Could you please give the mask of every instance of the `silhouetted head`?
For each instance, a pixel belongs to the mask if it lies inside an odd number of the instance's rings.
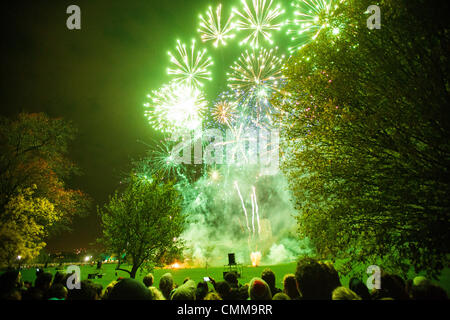
[[[231,292],[231,288],[227,281],[220,281],[218,283],[217,281],[215,288],[217,292],[221,297],[224,300],[230,299],[229,298]]]
[[[153,285],[154,281],[154,277],[152,273],[148,273],[145,277],[144,275],[143,282],[146,287],[149,287]]]
[[[118,282],[112,289],[108,296],[108,300],[152,300],[152,295],[150,291],[144,284],[137,280],[129,278],[130,279],[124,279]]]
[[[45,292],[46,291],[49,289],[52,283],[52,279],[53,277],[51,273],[45,272],[38,275],[35,281],[35,287]]]
[[[196,289],[195,282],[192,280],[187,280],[187,281],[173,291],[171,295],[171,300],[195,300],[196,298]]]
[[[367,287],[360,279],[354,277],[350,279],[349,284],[349,289],[356,293],[357,294],[364,300],[370,300],[371,298],[370,293]]]
[[[159,288],[162,293],[167,300],[170,300],[170,294],[174,287],[174,285],[173,278],[171,273],[167,273],[160,277]]]
[[[225,274],[224,279],[232,288],[237,288],[238,286],[238,279],[235,273],[233,272],[229,272]]]
[[[359,296],[353,291],[345,287],[341,286],[333,290],[332,295],[332,300],[361,300],[363,299]]]
[[[92,281],[88,280],[84,280],[80,282],[80,289],[75,288],[68,290],[67,300],[96,300],[100,299],[100,297],[98,293],[98,286],[95,285]]]
[[[290,298],[291,299],[298,299],[300,298],[300,294],[298,290],[294,274],[286,274],[283,279],[283,290]]]
[[[250,281],[248,292],[249,290],[249,296],[250,300],[272,300],[272,295],[269,286],[263,279],[259,278],[254,278]]]
[[[275,285],[276,281],[274,272],[269,268],[265,268],[267,269],[264,269],[261,275],[261,279],[262,279],[268,284],[270,289],[271,289],[271,292],[275,293]]]
[[[332,296],[332,292],[336,287],[338,279],[337,280],[333,270],[326,265],[320,263],[314,259],[308,257],[299,259],[295,275],[297,286],[302,297],[302,299],[309,300],[331,300]]]
[[[287,294],[280,292],[282,293],[278,293],[273,296],[272,300],[291,300],[291,299]]]

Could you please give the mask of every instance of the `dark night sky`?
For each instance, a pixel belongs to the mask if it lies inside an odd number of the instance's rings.
[[[197,36],[198,15],[215,2],[210,0],[132,1],[12,1],[2,8],[2,114],[10,117],[20,112],[44,112],[53,117],[62,117],[73,122],[80,132],[72,146],[70,155],[83,171],[83,175],[69,180],[69,186],[82,189],[94,199],[94,205],[88,217],[76,219],[72,227],[74,231],[49,240],[48,249],[69,250],[86,246],[101,234],[95,207],[102,204],[117,187],[121,176],[129,169],[130,160],[142,156],[147,148],[137,140],[149,142],[156,136],[145,120],[142,105],[149,90],[158,88],[168,80],[166,73],[169,61],[167,50],[175,50],[177,38],[186,42]],[[81,7],[82,30],[71,31],[66,28],[66,9],[71,3]]]
[[[93,207],[88,217],[76,219],[72,227],[74,232],[61,235],[49,241],[48,246],[50,250],[70,250],[74,248],[86,247],[100,235],[100,227],[95,206],[103,204],[118,186],[119,180],[130,169],[130,161],[144,155],[147,148],[140,140],[150,143],[158,137],[145,119],[143,104],[149,92],[158,88],[169,81],[166,71],[169,66],[168,50],[175,52],[177,38],[188,44],[194,38],[201,44],[197,31],[200,13],[205,13],[209,5],[223,4],[223,14],[229,15],[232,7],[240,4],[240,0],[175,0],[165,1],[143,0],[121,1],[12,1],[2,8],[2,115],[12,116],[20,112],[44,112],[53,117],[62,117],[73,122],[79,131],[69,155],[83,171],[83,175],[69,180],[69,187],[79,188],[89,194],[94,200]],[[228,45],[221,53],[210,45],[205,45],[214,60],[213,76],[225,73],[227,69],[238,56],[241,49]],[[66,10],[71,3],[81,7],[81,30],[68,30],[66,26],[67,15]],[[214,82],[208,85],[207,98],[219,92],[225,84],[225,77],[218,76]],[[285,8],[288,0],[279,0]]]

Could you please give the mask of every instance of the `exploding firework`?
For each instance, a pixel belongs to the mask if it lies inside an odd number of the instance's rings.
[[[202,114],[207,104],[202,93],[198,89],[185,85],[181,85],[173,82],[164,86],[147,97],[152,101],[143,105],[150,109],[146,111],[149,122],[157,129],[163,132],[172,132],[184,130],[194,130],[200,127],[202,123]]]
[[[248,43],[254,48],[258,48],[260,44],[260,39],[261,37],[271,44],[273,44],[272,35],[269,31],[276,30],[280,30],[283,24],[284,23],[275,23],[274,21],[285,12],[281,9],[279,5],[272,7],[274,1],[258,0],[252,0],[252,8],[247,4],[247,0],[241,0],[244,8],[242,13],[236,9],[232,9],[240,18],[236,23],[236,30],[244,30],[250,32],[250,33],[245,39],[240,42],[241,45]]]
[[[253,267],[257,267],[259,265],[261,258],[261,252],[257,251],[258,252],[251,252],[250,257],[252,264]]]
[[[279,91],[281,83],[284,78],[282,72],[284,56],[279,57],[275,54],[277,48],[268,50],[262,48],[257,51],[249,52],[247,49],[234,64],[231,68],[233,70],[228,74],[228,86],[235,91],[236,95],[239,100],[244,100],[248,110],[252,108],[254,112],[248,113],[258,121],[272,113],[271,107],[269,100],[274,91]]]
[[[267,50],[263,48],[256,51],[249,52],[247,49],[234,64],[231,68],[233,70],[228,75],[229,87],[239,92],[248,92],[252,90],[256,90],[260,96],[266,96],[267,92],[277,91],[279,88],[280,80],[284,78],[282,74],[282,70],[284,55],[279,58],[276,54],[278,48]]]
[[[176,146],[178,147],[174,147],[174,142],[166,141],[162,140],[151,153],[150,161],[153,174],[169,178],[176,178],[183,174],[184,167],[179,164],[181,163],[179,154],[183,147],[182,143]]]
[[[209,171],[209,176],[212,181],[216,182],[220,180],[221,179],[221,175],[219,171],[215,169],[213,169]]]
[[[221,100],[214,105],[214,109],[212,110],[212,114],[213,118],[216,122],[220,124],[224,124],[228,126],[230,126],[232,122],[236,119],[236,103],[230,102],[225,100]]]
[[[287,31],[287,35],[292,35],[291,40],[296,44],[288,49],[291,53],[299,49],[309,42],[316,39],[321,32],[323,30],[330,27],[330,17],[332,13],[337,7],[338,0],[297,0],[292,2],[292,6],[297,9],[294,13],[295,17],[292,21],[288,21],[288,24],[294,28]],[[334,34],[338,33],[339,28],[334,28],[333,31]]]
[[[234,14],[232,13],[227,21],[223,25],[221,22],[222,17],[221,12],[222,5],[220,3],[214,15],[212,7],[209,7],[207,14],[207,18],[204,18],[201,14],[200,16],[201,22],[198,31],[201,35],[202,42],[213,41],[213,45],[217,48],[219,44],[222,45],[226,45],[226,40],[234,38],[236,34],[232,34],[234,27],[232,21]]]
[[[185,44],[183,44],[178,40],[177,50],[179,55],[178,59],[170,52],[168,53],[171,59],[170,60],[175,66],[173,69],[169,67],[168,72],[169,75],[174,75],[173,81],[177,83],[187,85],[194,88],[198,88],[203,86],[202,80],[212,80],[211,73],[208,69],[213,63],[212,58],[210,57],[205,57],[206,53],[206,49],[199,51],[195,49],[195,40],[192,41],[190,51],[188,51]]]

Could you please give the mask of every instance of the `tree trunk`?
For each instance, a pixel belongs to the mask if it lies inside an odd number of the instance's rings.
[[[133,278],[134,280],[137,270],[138,272],[139,265],[135,264],[133,264],[133,266],[130,272],[130,278]]]

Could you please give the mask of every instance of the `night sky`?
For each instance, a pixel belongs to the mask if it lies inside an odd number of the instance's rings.
[[[63,234],[48,241],[48,250],[71,250],[75,248],[85,248],[99,236],[101,232],[95,206],[103,204],[119,185],[120,178],[129,170],[131,160],[143,156],[147,147],[140,140],[150,144],[157,136],[145,119],[143,105],[147,93],[169,81],[166,70],[169,65],[168,50],[175,52],[177,38],[187,43],[195,36],[199,42],[197,30],[199,21],[198,15],[205,12],[210,4],[219,3],[211,0],[130,1],[12,1],[2,7],[2,115],[13,116],[20,112],[44,112],[53,117],[60,117],[73,122],[79,131],[70,151],[70,156],[82,170],[83,175],[67,181],[70,187],[83,190],[95,200],[87,218],[79,218],[74,221],[72,233]],[[76,3],[81,9],[81,30],[68,30],[66,26],[66,7]],[[214,47],[208,46],[208,51],[212,53]]]

